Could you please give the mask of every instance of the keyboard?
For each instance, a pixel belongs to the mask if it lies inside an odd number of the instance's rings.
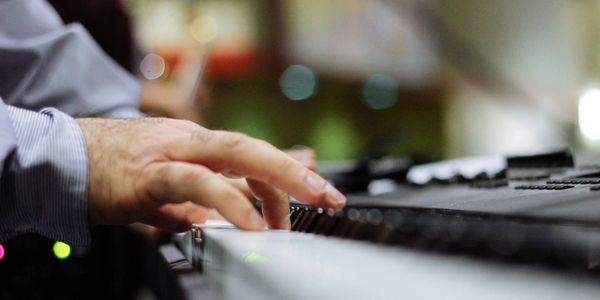
[[[596,299],[600,291],[597,283],[600,260],[600,167],[593,156],[572,156],[568,150],[537,155],[505,158],[501,157],[471,158],[410,167],[405,170],[392,170],[406,167],[405,163],[388,165],[392,169],[376,168],[378,175],[363,165],[360,172],[346,171],[328,177],[347,192],[348,204],[343,210],[325,210],[291,201],[292,231],[267,230],[263,231],[243,231],[226,222],[210,221],[206,224],[196,224],[191,231],[179,237],[177,246],[222,299],[395,299],[399,297],[415,299]],[[362,178],[343,178],[358,175]]]
[[[600,265],[600,168],[595,157],[574,158],[569,151],[559,151],[551,153],[487,160],[490,164],[460,161],[416,167],[407,173],[407,179],[403,182],[397,182],[391,191],[375,195],[367,192],[348,194],[348,207],[337,211],[319,209],[293,202],[291,210],[292,230],[332,237],[364,241],[385,245],[401,245],[407,247],[452,253],[457,252],[504,259],[532,261],[556,266],[594,270]]]

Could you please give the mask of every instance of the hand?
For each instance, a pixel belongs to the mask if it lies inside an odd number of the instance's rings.
[[[241,178],[230,178],[222,175],[218,175],[223,179],[243,193],[249,200],[253,201],[261,198],[261,186],[254,187],[254,192],[251,188],[251,185],[260,185],[259,183],[253,182],[249,179]],[[283,150],[286,153],[310,170],[315,171],[317,167],[316,156],[314,150],[307,148],[300,149],[295,149]],[[278,229],[291,229],[291,224],[289,218],[285,217],[283,221],[279,220],[278,224],[278,214],[274,214],[263,208],[263,215],[266,216],[269,224],[276,224],[268,226],[271,228]],[[288,197],[286,193],[273,189],[266,192],[270,194],[266,197],[281,197],[280,201],[286,201]],[[220,220],[224,219],[218,212],[211,208],[206,219],[213,219]],[[149,229],[144,232],[157,232],[156,229]],[[268,219],[272,216],[273,220]]]
[[[317,168],[316,155],[313,149],[307,148],[301,149],[289,149],[283,151],[299,162],[304,166],[310,170],[315,171]],[[248,184],[247,180],[244,178],[231,178],[221,175],[222,178],[242,192],[245,195],[249,198],[253,198],[257,197]],[[210,216],[217,216],[219,220],[223,218],[217,215],[213,214]]]
[[[305,203],[324,208],[342,208],[345,203],[345,197],[323,179],[294,159],[265,142],[254,139],[238,133],[208,130],[188,121],[150,118],[138,120],[77,119],[83,131],[88,149],[89,187],[88,207],[91,223],[95,225],[140,222],[170,230],[186,230],[194,223],[201,223],[206,219],[208,208],[214,208],[229,221],[242,229],[261,229],[267,224],[272,228],[284,228],[289,226],[289,211],[288,194]],[[252,190],[263,203],[265,221],[242,193],[216,174],[245,177]]]

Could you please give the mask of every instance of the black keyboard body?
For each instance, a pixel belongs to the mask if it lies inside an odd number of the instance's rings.
[[[600,166],[594,164],[595,159],[589,157],[576,164],[568,151],[541,155],[509,158],[506,169],[494,175],[466,179],[459,174],[448,180],[433,180],[427,184],[418,186],[407,182],[400,182],[393,192],[377,195],[362,193],[348,194],[348,206],[340,211],[316,209],[300,204],[292,204],[292,230],[390,245],[398,245],[451,252],[469,253],[479,255],[540,262],[554,265],[596,270],[600,264]]]

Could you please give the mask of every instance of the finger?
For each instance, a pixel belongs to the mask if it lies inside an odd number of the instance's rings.
[[[307,148],[305,149],[293,149],[285,150],[285,152],[293,158],[300,162],[303,165],[309,169],[313,171],[315,171],[317,167],[316,159],[316,155],[314,151],[314,150]]]
[[[247,179],[248,184],[255,196],[262,201],[262,207],[263,217],[267,223],[270,229],[282,229],[289,230],[291,229],[291,225],[289,217],[290,211],[288,196],[285,192],[272,187],[262,182],[250,179]]]
[[[208,219],[211,220],[224,220],[223,216],[219,214],[219,212],[214,209],[210,209],[212,210],[209,210]]]
[[[219,177],[210,170],[202,166],[183,162],[163,162],[151,164],[147,167],[144,174],[150,178],[146,184],[146,190],[150,199],[160,206],[169,203],[182,203],[189,201],[208,208],[215,208],[230,222],[243,229],[263,229],[265,224],[261,216],[242,193]]]
[[[227,171],[221,173],[221,174],[226,177],[232,179],[240,179],[244,177],[240,175],[234,172],[234,171],[229,170]]]
[[[248,137],[243,134],[208,130],[202,128],[192,133],[192,137],[188,140],[174,139],[170,149],[169,155],[174,159],[197,163],[204,165],[216,172],[234,172],[243,176],[264,182],[285,191],[300,201],[317,206],[331,208],[340,208],[344,206],[346,200],[344,196],[326,181],[315,173],[309,170],[300,163],[268,143]]]
[[[226,176],[219,175],[220,177],[230,184],[236,188],[241,192],[249,199],[253,198],[253,194],[245,179],[235,179],[224,177]]]
[[[150,214],[145,216],[141,221],[146,224],[170,231],[180,232],[185,231],[190,229],[192,224],[197,224],[204,223],[208,216],[208,209],[191,202],[186,202],[179,204],[166,204],[159,207]]]
[[[142,234],[144,236],[151,238],[157,238],[166,237],[170,235],[173,231],[171,230],[166,230],[150,225],[145,224],[143,223],[137,222],[135,223],[129,224],[128,227],[129,228],[138,233]]]

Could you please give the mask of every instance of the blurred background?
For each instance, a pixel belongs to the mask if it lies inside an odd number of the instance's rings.
[[[303,145],[314,148],[321,160],[357,159],[366,156],[421,156],[431,160],[474,155],[527,153],[567,147],[591,152],[600,146],[600,77],[600,0],[497,0],[328,0],[124,0],[121,4],[131,33],[132,48],[128,68],[140,77],[145,87],[144,110],[158,114],[191,119],[211,128],[239,131],[268,141],[281,148]],[[113,38],[120,32],[115,26],[114,13],[107,12]],[[89,1],[98,6],[111,1]],[[100,10],[96,8],[93,15],[98,18]]]

